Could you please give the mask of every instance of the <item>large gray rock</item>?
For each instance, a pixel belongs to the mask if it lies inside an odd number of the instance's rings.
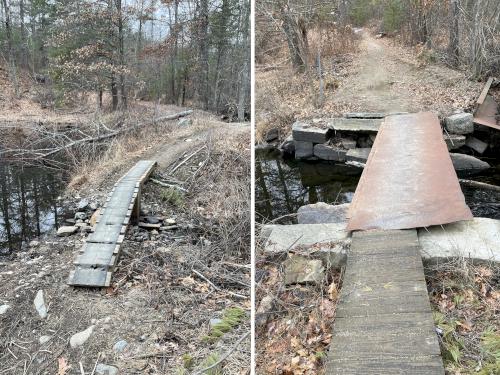
[[[89,204],[89,201],[86,199],[81,199],[77,206],[78,211],[82,211],[88,208]]]
[[[292,135],[294,140],[297,141],[317,143],[323,143],[327,141],[329,137],[329,129],[316,127],[306,123],[298,121],[292,125]]]
[[[95,370],[96,374],[103,375],[117,375],[119,370],[117,367],[100,363],[96,366]]]
[[[449,153],[454,167],[458,175],[463,176],[467,176],[476,174],[481,172],[490,168],[490,164],[472,156],[463,154],[455,153]]]
[[[113,349],[114,351],[119,353],[123,352],[128,345],[128,342],[125,340],[120,340],[114,344]]]
[[[468,134],[473,133],[474,129],[473,119],[473,115],[470,113],[458,113],[445,118],[445,125],[448,132],[455,134]]]
[[[340,149],[336,147],[324,144],[316,144],[313,151],[314,155],[320,159],[331,161],[337,161],[341,162],[345,161],[346,150]]]
[[[313,142],[295,141],[295,158],[298,159],[302,159],[309,158],[313,156]]]
[[[345,131],[367,133],[374,133],[378,132],[380,126],[383,120],[381,119],[369,119],[347,118],[333,118],[327,120],[330,127],[337,131]]]
[[[276,225],[268,226],[262,231],[271,230],[264,247],[265,251],[272,252],[285,252],[293,250],[298,250],[302,248],[307,248],[313,245],[323,244],[327,247],[332,247],[333,243],[344,241],[349,238],[345,223],[329,223],[327,224],[307,224],[285,225]]]
[[[480,261],[491,261],[500,262],[500,220],[484,218],[474,218],[473,220],[457,222],[440,226],[435,226],[419,230],[418,235],[423,258],[427,259],[461,257],[469,258]]]
[[[356,140],[349,138],[342,138],[341,141],[342,147],[348,150],[356,148]]]
[[[38,290],[34,300],[34,305],[40,317],[40,318],[44,319],[47,317],[48,311],[44,298],[43,290]]]
[[[324,268],[321,260],[311,259],[298,255],[290,255],[288,259],[284,263],[284,272],[285,284],[287,285],[299,283],[322,283],[324,278]]]
[[[70,236],[71,235],[77,232],[78,228],[79,227],[73,226],[61,226],[57,231],[57,236],[62,237]]]
[[[332,205],[321,202],[317,202],[319,203],[306,205],[299,208],[297,212],[297,220],[299,224],[313,224],[336,223],[346,225],[347,221],[347,214],[350,204],[348,203],[337,205]]]
[[[95,326],[92,325],[85,330],[77,333],[73,335],[70,339],[70,346],[73,348],[83,345],[90,337],[92,334],[93,330]]]
[[[450,134],[444,134],[443,137],[448,148],[448,150],[454,150],[459,148],[465,145],[466,143],[466,137],[462,135]]]
[[[272,142],[278,140],[279,136],[279,129],[277,128],[272,128],[266,132],[265,137],[264,137],[266,142]]]
[[[483,154],[486,150],[488,147],[488,143],[482,141],[472,136],[468,136],[466,141],[465,144],[466,146],[479,153],[479,154]]]
[[[347,162],[351,162],[366,163],[371,150],[371,148],[356,148],[354,149],[348,150],[346,154],[346,160]]]

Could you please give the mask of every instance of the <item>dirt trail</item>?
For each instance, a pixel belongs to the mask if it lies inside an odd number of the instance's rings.
[[[480,84],[467,80],[462,72],[450,69],[443,65],[432,63],[427,63],[416,55],[413,50],[390,44],[389,39],[377,39],[366,29],[362,34],[358,53],[354,61],[353,71],[340,86],[339,90],[335,94],[335,101],[342,102],[352,102],[358,108],[364,111],[405,111],[414,112],[428,110],[432,110],[442,113],[450,112],[454,109],[467,107],[480,89]]]

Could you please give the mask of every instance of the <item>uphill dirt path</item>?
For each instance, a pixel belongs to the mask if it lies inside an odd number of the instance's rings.
[[[359,50],[354,57],[352,71],[340,84],[339,88],[334,94],[332,98],[335,102],[353,103],[355,107],[367,112],[371,111],[378,112],[404,111],[413,112],[428,110],[436,111],[441,114],[446,114],[455,109],[464,109],[472,105],[474,99],[480,91],[481,87],[480,83],[469,81],[463,73],[449,68],[442,64],[432,63],[426,63],[422,53],[417,53],[413,50],[399,46],[388,39],[377,39],[369,31],[363,30],[359,44]]]

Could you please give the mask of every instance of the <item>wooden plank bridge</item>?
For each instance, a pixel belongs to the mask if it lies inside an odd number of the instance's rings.
[[[421,227],[471,219],[472,215],[466,205],[444,141],[437,116],[429,112],[387,117],[381,125],[350,207],[348,230],[354,231],[335,320],[331,347],[326,366],[326,375],[384,374],[443,375],[444,369],[428,296],[416,228]]]
[[[141,160],[117,181],[109,195],[100,215],[97,220],[95,230],[90,234],[82,248],[79,255],[74,263],[75,269],[70,272],[68,283],[73,286],[106,287],[110,285],[112,273],[120,255],[120,248],[128,225],[132,217],[139,218],[140,208],[140,192],[142,186],[156,165],[156,161]]]

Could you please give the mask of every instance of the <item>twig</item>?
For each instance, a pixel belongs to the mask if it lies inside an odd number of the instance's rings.
[[[187,193],[189,191],[177,185],[169,184],[163,182],[153,178],[150,178],[149,180],[154,183],[165,187],[177,189],[183,192]]]
[[[213,364],[205,368],[194,373],[193,375],[200,375],[216,367],[230,356],[241,343],[242,342],[250,335],[250,331],[248,331],[242,336],[238,340],[220,359]]]
[[[79,362],[79,364],[80,370],[82,375],[85,375],[85,372],[83,367],[82,362]]]
[[[170,171],[170,174],[173,174],[177,169],[188,161],[198,153],[204,149],[205,147],[206,149],[206,145],[204,145],[196,151],[194,152],[186,158],[174,168]]]
[[[99,352],[95,363],[93,369],[91,373],[91,375],[94,375],[101,353]]]
[[[239,294],[226,290],[222,290],[206,277],[198,271],[197,270],[193,268],[192,271],[197,275],[208,283],[217,291],[222,291],[228,294],[237,298],[243,299],[247,299],[250,297],[243,295]]]

